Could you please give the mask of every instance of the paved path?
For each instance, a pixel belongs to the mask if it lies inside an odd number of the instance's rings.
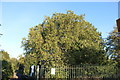
[[[19,80],[16,78],[12,78],[9,80]]]

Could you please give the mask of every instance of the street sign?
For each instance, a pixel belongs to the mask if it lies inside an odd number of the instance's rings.
[[[55,75],[55,68],[51,68],[51,74]]]

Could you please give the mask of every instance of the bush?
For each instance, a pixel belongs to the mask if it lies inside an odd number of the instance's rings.
[[[2,80],[8,80],[11,76],[12,78],[13,73],[12,66],[11,68],[11,63],[5,60],[2,60]]]

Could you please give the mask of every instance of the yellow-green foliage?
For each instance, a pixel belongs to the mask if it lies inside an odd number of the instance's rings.
[[[97,31],[97,29],[90,23],[85,20],[84,19],[84,15],[77,15],[72,11],[67,11],[67,13],[66,14],[62,13],[55,13],[51,16],[53,17],[46,17],[42,24],[37,25],[34,27],[30,28],[30,30],[27,38],[23,38],[22,45],[24,47],[26,59],[30,64],[34,63],[35,64],[40,63],[38,64],[42,64],[41,60],[42,62],[44,59],[44,65],[49,66],[54,66],[68,64],[74,65],[83,63],[96,64],[100,64],[104,63],[105,57],[103,47],[100,43],[102,42],[101,35],[101,33]],[[29,58],[26,57],[29,56]]]

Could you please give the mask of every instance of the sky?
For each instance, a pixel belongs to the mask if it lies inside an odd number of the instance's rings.
[[[0,0],[3,2],[118,2],[120,0]]]
[[[118,16],[120,19],[120,2],[119,0],[118,7]]]
[[[44,16],[52,16],[52,14],[56,12],[59,13],[66,13],[66,10],[70,10],[74,11],[74,13],[78,15],[85,14],[85,20],[91,23],[96,27],[99,32],[102,32],[102,37],[105,38],[107,37],[109,32],[113,30],[113,26],[114,28],[116,25],[116,19],[118,19],[118,2],[4,2],[0,3],[0,8],[2,12],[2,14],[0,11],[0,16],[2,16],[0,21],[2,25],[0,28],[0,33],[4,34],[0,37],[0,49],[7,51],[9,53],[10,57],[15,57],[16,59],[19,55],[24,53],[23,48],[21,48],[22,43],[21,45],[22,38],[27,37],[27,36],[29,32],[29,28],[33,27],[39,24],[44,20]]]

